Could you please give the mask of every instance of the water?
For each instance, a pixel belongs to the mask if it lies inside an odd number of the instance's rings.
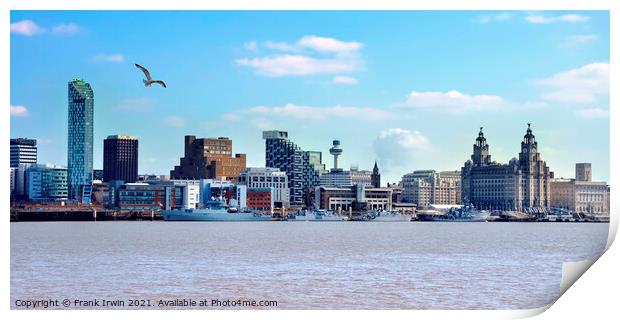
[[[600,254],[606,244],[608,224],[546,223],[459,223],[245,222],[198,223],[176,222],[23,222],[11,224],[11,307],[16,299],[171,299],[180,298],[277,300],[279,309],[513,309],[540,307],[555,300],[559,294],[562,262],[590,259]]]

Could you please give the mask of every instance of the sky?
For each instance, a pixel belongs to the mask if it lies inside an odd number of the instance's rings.
[[[328,12],[312,11],[251,12],[237,11],[11,11],[10,137],[38,138],[39,162],[67,165],[67,83],[76,76],[90,83],[95,95],[94,168],[102,168],[103,139],[112,134],[135,135],[139,140],[139,173],[168,174],[183,154],[183,135],[232,138],[234,153],[247,153],[247,166],[265,166],[265,144],[261,134],[262,130],[285,130],[302,149],[321,151],[327,168],[334,163],[328,151],[334,139],[340,140],[344,151],[338,162],[344,169],[356,164],[361,169],[371,169],[376,159],[385,182],[397,182],[402,175],[416,170],[459,170],[472,153],[472,146],[481,126],[490,147],[491,159],[503,163],[518,155],[527,123],[531,123],[542,158],[557,177],[573,178],[575,162],[592,162],[594,180],[609,181],[610,138],[609,101],[609,15],[607,11],[343,11]],[[144,87],[142,74],[133,63],[147,67],[155,79],[165,80],[167,87]]]

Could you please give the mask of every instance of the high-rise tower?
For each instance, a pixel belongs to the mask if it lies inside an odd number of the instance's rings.
[[[130,183],[136,181],[138,177],[138,139],[132,136],[120,135],[113,135],[108,137],[104,140],[103,181],[109,182],[107,181],[119,180]]]
[[[330,154],[333,155],[334,159],[334,165],[332,171],[338,171],[338,156],[340,156],[342,154],[343,150],[340,145],[340,141],[338,140],[333,140],[333,147],[329,149]]]
[[[94,110],[94,95],[90,84],[81,79],[74,79],[68,83],[68,159],[67,163],[68,185],[68,198],[72,200],[76,200],[86,204],[90,204],[90,200],[92,188],[93,160],[93,132]]]

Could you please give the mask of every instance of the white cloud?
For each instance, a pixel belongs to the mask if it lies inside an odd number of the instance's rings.
[[[170,116],[165,119],[165,123],[169,126],[177,128],[180,128],[185,126],[185,119],[181,117],[177,116]]]
[[[556,16],[548,16],[537,14],[531,14],[524,17],[527,22],[535,24],[546,24],[558,22],[575,23],[580,23],[589,21],[591,17],[577,14],[567,14]]]
[[[272,107],[262,106],[257,106],[246,110],[252,114],[260,114],[271,117],[284,117],[293,119],[312,120],[323,120],[336,118],[359,119],[373,121],[378,121],[393,118],[393,113],[379,108],[361,107],[350,107],[338,105],[327,107],[302,106],[289,103],[283,106]]]
[[[256,41],[251,41],[244,43],[244,45],[243,45],[246,50],[252,51],[256,51],[258,47]]]
[[[344,53],[353,52],[358,50],[362,48],[362,44],[358,42],[353,41],[349,42],[342,41],[332,38],[315,36],[314,34],[310,36],[305,36],[298,41],[298,45],[309,48],[319,52],[330,53]]]
[[[372,147],[380,163],[382,168],[391,169],[407,166],[412,168],[412,163],[416,157],[420,157],[421,153],[430,149],[431,145],[429,139],[418,131],[411,131],[407,129],[397,128],[390,128],[380,132],[378,136],[373,142]]]
[[[462,93],[458,91],[453,90],[446,92],[422,92],[412,91],[409,95],[405,104],[406,106],[423,109],[432,109],[443,110],[453,112],[478,111],[483,111],[494,110],[503,107],[508,103],[500,97],[493,95],[471,95]]]
[[[123,63],[125,60],[123,55],[121,54],[111,54],[99,53],[101,54],[97,54],[94,58],[95,61],[111,62],[118,63]]]
[[[575,47],[575,46],[587,44],[593,42],[597,40],[597,36],[592,34],[587,34],[585,35],[578,35],[568,36],[564,42],[564,46],[571,47]]]
[[[250,59],[246,58],[235,60],[238,65],[254,68],[257,74],[262,75],[275,77],[284,76],[302,76],[323,74],[346,73],[355,71],[361,68],[359,61],[355,59],[348,60],[344,59],[330,59],[316,58],[300,55],[280,55],[274,56]]]
[[[121,101],[118,105],[118,110],[129,111],[147,111],[151,110],[154,104],[154,100],[150,98],[146,97],[140,97],[136,98],[128,98]]]
[[[10,25],[10,32],[21,35],[30,36],[40,34],[46,32],[46,29],[39,26],[31,20],[23,20],[18,22],[12,23]]]
[[[285,76],[304,76],[324,74],[350,73],[362,69],[363,63],[358,52],[362,47],[361,43],[353,41],[343,41],[332,38],[311,35],[303,37],[293,44],[282,42],[266,41],[264,46],[279,53],[258,57],[236,59],[235,63],[240,66],[253,68],[258,75],[276,77]]]
[[[284,51],[298,51],[300,48],[295,45],[288,44],[284,42],[280,42],[268,41],[264,43],[265,47],[273,50]]]
[[[333,83],[337,84],[354,85],[358,83],[358,80],[355,78],[347,76],[335,76],[332,80]]]
[[[74,23],[62,23],[58,25],[57,25],[52,28],[52,32],[58,34],[67,34],[65,35],[73,34],[79,32],[81,28],[76,24]]]
[[[17,105],[19,106],[10,106],[10,115],[13,116],[20,117],[24,117],[28,115],[29,113],[28,109],[24,106]]]
[[[511,19],[512,18],[512,14],[508,12],[502,12],[500,13],[490,14],[478,16],[476,20],[478,23],[487,24],[485,23],[497,22],[506,21]]]
[[[574,113],[577,115],[584,118],[604,118],[609,117],[610,113],[609,109],[595,108],[589,108],[585,109],[578,110]]]
[[[551,88],[551,91],[543,94],[543,98],[547,100],[568,103],[580,104],[584,103],[589,104],[597,102],[601,98],[608,98],[610,86],[609,77],[610,70],[609,63],[593,63],[578,68],[558,73],[547,78],[535,81],[539,85]]]

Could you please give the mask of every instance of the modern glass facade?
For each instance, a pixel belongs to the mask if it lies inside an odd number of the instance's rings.
[[[93,131],[94,109],[94,98],[93,91],[90,84],[81,79],[75,79],[68,83],[68,163],[67,171],[68,175],[68,197],[72,200],[76,200],[89,205],[92,187],[93,161]]]
[[[33,164],[37,163],[37,149],[36,145],[37,141],[34,139],[19,138],[15,139],[10,139],[10,166],[13,168],[17,167],[21,164]]]
[[[34,165],[26,170],[26,187],[29,200],[36,201],[56,201],[67,200],[67,169],[62,167],[43,165]]]
[[[134,211],[151,210],[155,211],[180,208],[183,204],[183,186],[171,186],[140,184],[125,184],[118,189],[118,208],[122,210],[136,210]]]

